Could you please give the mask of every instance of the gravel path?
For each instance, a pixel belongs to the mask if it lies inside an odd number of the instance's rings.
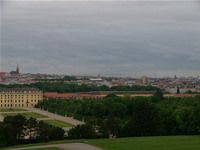
[[[1,113],[28,113],[33,112],[38,113],[45,116],[48,116],[48,118],[41,118],[37,120],[54,120],[54,119],[58,120],[74,125],[84,124],[85,123],[78,120],[76,120],[71,117],[66,117],[62,116],[52,113],[36,108],[31,107],[27,107],[22,109],[26,109],[29,111],[10,112],[1,112],[0,115],[0,121],[3,121],[3,118],[5,117],[1,116]],[[69,129],[71,128],[67,128],[65,129]]]
[[[9,150],[17,150],[32,149],[41,148],[54,147],[61,148],[65,150],[104,150],[102,149],[97,147],[82,143],[69,143],[65,144],[61,144],[49,145],[40,146],[28,147],[24,148],[8,149]]]
[[[52,120],[54,119],[63,121],[67,123],[69,123],[73,125],[84,124],[84,123],[78,120],[76,120],[71,117],[66,117],[62,116],[52,113],[45,111],[37,108],[27,107],[29,108],[24,108],[26,109],[30,112],[35,112],[49,117],[48,121],[49,120],[52,119]]]

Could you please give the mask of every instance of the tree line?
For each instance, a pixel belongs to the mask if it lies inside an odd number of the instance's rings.
[[[102,138],[106,138],[110,136],[115,137],[143,136],[172,135],[196,135],[200,134],[200,96],[192,97],[177,98],[173,97],[163,97],[161,93],[157,92],[154,96],[150,97],[131,97],[130,95],[126,95],[123,97],[119,97],[113,94],[109,94],[101,100],[89,99],[78,100],[62,99],[51,99],[47,101],[40,101],[36,107],[55,113],[65,116],[71,116],[82,121],[88,122],[86,123],[90,125],[91,132],[84,132],[88,127],[84,125],[78,127],[74,127],[72,131],[69,132],[69,138]],[[89,136],[84,136],[83,132],[84,133],[91,133],[91,137]],[[98,134],[94,135],[94,130],[98,131]],[[82,135],[78,135],[79,132]]]
[[[158,91],[151,97],[132,97],[127,94],[123,97],[119,97],[113,94],[109,94],[101,100],[91,99],[74,100],[70,99],[52,99],[41,101],[36,105],[36,107],[59,115],[68,116],[78,119],[85,122],[85,124],[76,126],[69,130],[67,138],[72,139],[102,138],[115,137],[151,136],[174,135],[200,135],[200,96],[179,98],[171,97],[163,97],[162,92]],[[0,122],[0,147],[26,143],[43,142],[53,140],[60,140],[64,138],[65,131],[61,128],[55,127],[46,123],[43,121],[37,121],[33,118],[28,119],[21,115],[14,116],[9,116],[5,117],[3,122]]]
[[[3,121],[4,122],[0,122],[0,147],[4,147],[13,145],[29,143],[44,142],[46,142],[52,140],[60,140],[64,138],[65,131],[61,128],[53,126],[48,124],[43,121],[39,121],[39,122],[34,118],[32,118],[32,117],[28,119],[23,116],[19,114],[20,115],[12,116],[6,116]]]
[[[98,91],[154,91],[159,90],[159,88],[150,86],[141,86],[137,85],[129,86],[114,86],[109,88],[109,87],[104,85],[102,86],[88,85],[82,84],[84,85],[72,84],[66,84],[62,82],[56,83],[36,82],[38,83],[26,84],[21,85],[17,84],[10,84],[8,85],[0,84],[0,88],[37,88],[44,92],[50,92],[67,93],[85,92]]]

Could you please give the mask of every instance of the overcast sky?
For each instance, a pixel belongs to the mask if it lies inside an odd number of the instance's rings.
[[[9,72],[15,69],[17,64],[19,64],[21,73],[43,73],[56,74],[79,75],[98,75],[99,72],[104,76],[122,76],[139,77],[144,75],[153,77],[154,75],[161,76],[195,76],[200,75],[200,1],[186,1],[168,1],[164,0],[156,1],[147,0],[137,1],[66,1],[62,0],[58,2],[45,0],[33,2],[29,0],[25,1],[16,1],[2,1],[1,6],[1,71]]]

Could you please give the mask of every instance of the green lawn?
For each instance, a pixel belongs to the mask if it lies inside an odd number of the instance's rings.
[[[9,108],[11,109],[0,109],[0,112],[11,112],[24,111],[28,111],[25,109],[15,109]]]
[[[2,117],[10,116],[14,116],[20,114],[26,117],[27,118],[33,117],[34,118],[47,118],[49,117],[36,113],[5,113],[0,115],[4,116]]]
[[[136,137],[126,138],[108,139],[92,140],[88,140],[88,144],[90,144],[94,145],[98,147],[104,148],[106,150],[200,150],[200,136],[164,136],[158,137],[160,136],[156,136],[154,137]]]
[[[59,120],[45,120],[43,121],[49,124],[57,127],[62,127],[60,128],[65,127],[73,127],[73,125]]]
[[[26,149],[29,150],[63,150],[63,149],[55,147],[51,147],[47,148],[43,148],[33,149]]]
[[[28,144],[20,145],[4,148],[5,149],[18,148],[23,147],[45,145],[55,144],[68,143],[83,143],[88,140],[87,144],[96,145],[94,146],[100,147],[106,150],[200,150],[200,135],[197,136],[165,136],[145,137],[138,137],[124,138],[110,139],[106,139],[76,140],[68,140],[58,141],[54,141],[47,143]],[[1,147],[0,150],[2,150]]]

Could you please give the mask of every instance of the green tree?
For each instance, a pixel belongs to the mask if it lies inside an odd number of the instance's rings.
[[[70,129],[68,133],[68,137],[71,139],[89,139],[96,138],[97,136],[97,132],[96,134],[94,126],[88,123],[81,125],[76,125],[78,126],[71,128],[73,129]]]
[[[52,140],[60,140],[64,139],[64,136],[65,132],[62,128],[51,126],[49,126],[50,130],[49,139]]]
[[[112,104],[110,108],[110,112],[111,114],[115,114],[115,116],[121,118],[125,115],[126,111],[126,107],[123,103],[116,102],[112,103]]]
[[[160,131],[160,120],[158,115],[158,111],[154,105],[147,103],[149,102],[143,101],[135,101],[133,107],[133,115],[131,120],[129,124],[128,125],[130,129],[130,134],[133,136],[146,136],[155,135],[159,135]]]
[[[3,122],[0,122],[0,147],[4,147],[8,145],[7,140],[6,134],[6,130],[4,126]]]
[[[30,137],[29,138],[30,144],[32,140],[36,138],[38,130],[38,124],[36,119],[31,117],[28,119],[27,118],[26,127],[26,135]]]
[[[200,105],[198,106],[196,106],[193,110],[190,117],[190,121],[188,122],[190,122],[189,127],[192,127],[190,134],[192,133],[193,134],[200,134]]]
[[[120,129],[120,120],[116,118],[112,113],[111,115],[109,115],[105,121],[106,128],[109,134],[113,137],[118,136]]]
[[[160,100],[164,100],[164,98],[163,94],[161,90],[157,90],[151,98],[152,100],[152,102],[159,102]]]
[[[100,117],[104,116],[105,112],[105,108],[103,104],[101,103],[96,103],[95,105],[94,103],[93,111],[92,111],[94,116],[96,117]]]
[[[49,125],[43,121],[39,121],[38,128],[38,135],[37,140],[38,138],[40,142],[44,142],[49,141],[50,129],[50,125]]]
[[[177,90],[177,94],[180,94],[180,88],[178,86]]]
[[[23,116],[19,114],[20,115],[12,116],[6,116],[4,119],[4,126],[6,131],[6,135],[8,140],[8,142],[10,145],[19,144],[21,140],[23,140],[25,135],[25,131],[26,121],[27,119]]]

